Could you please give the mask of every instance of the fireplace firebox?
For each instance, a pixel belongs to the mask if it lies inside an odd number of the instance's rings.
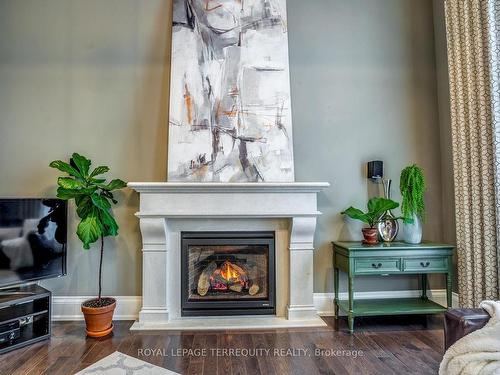
[[[182,316],[242,315],[275,314],[275,239],[274,232],[181,232],[181,279]]]

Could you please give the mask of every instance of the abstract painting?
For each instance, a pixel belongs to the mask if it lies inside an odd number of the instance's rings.
[[[170,95],[168,175],[169,181],[204,182],[281,182],[294,180],[294,173],[288,54],[288,45],[286,11],[286,0],[173,0],[173,26]]]

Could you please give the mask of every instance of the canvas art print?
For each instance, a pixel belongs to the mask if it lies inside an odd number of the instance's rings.
[[[170,181],[231,182],[277,182],[294,180],[290,99],[286,10],[286,0],[174,0],[172,62],[171,68],[168,175]]]

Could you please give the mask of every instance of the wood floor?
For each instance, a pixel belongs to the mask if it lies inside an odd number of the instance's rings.
[[[178,332],[152,331],[132,332],[128,330],[132,322],[125,321],[115,322],[114,335],[101,339],[85,338],[83,322],[54,323],[52,340],[35,344],[0,356],[0,374],[73,374],[115,351],[121,352],[182,374],[226,375],[237,374],[383,374],[436,374],[442,357],[443,343],[442,316],[409,316],[411,317],[361,318],[356,323],[354,336],[347,333],[345,319],[324,318],[330,326],[324,328],[251,331]],[[243,349],[240,353],[225,351],[221,349]],[[250,349],[260,350],[254,353]]]

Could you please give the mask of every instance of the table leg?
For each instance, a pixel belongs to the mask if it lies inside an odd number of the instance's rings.
[[[422,299],[426,299],[428,298],[427,295],[427,274],[421,274],[421,297]]]
[[[449,271],[446,275],[446,285],[447,303],[447,307],[450,308],[452,307],[452,273],[450,272]]]
[[[353,333],[354,327],[354,277],[350,275],[349,276],[349,288],[348,292],[349,298],[349,305],[348,320],[348,324],[350,333]]]
[[[334,291],[335,295],[334,299],[335,309],[335,319],[338,319],[339,313],[339,269],[335,267],[334,268]]]

